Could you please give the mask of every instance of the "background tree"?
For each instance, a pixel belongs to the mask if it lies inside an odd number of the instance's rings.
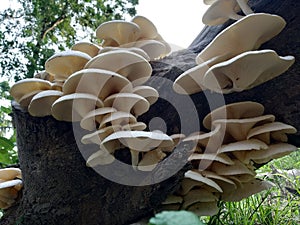
[[[61,51],[72,46],[77,41],[84,39],[94,39],[94,30],[102,23],[114,19],[122,19],[127,16],[133,16],[136,12],[134,6],[138,4],[138,0],[31,0],[17,0],[20,7],[17,9],[6,9],[0,13],[0,19],[1,23],[0,30],[0,73],[2,77],[17,80],[32,77],[38,71],[43,70],[45,61],[57,50]]]

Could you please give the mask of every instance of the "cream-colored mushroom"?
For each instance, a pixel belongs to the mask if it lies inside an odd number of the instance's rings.
[[[148,111],[150,106],[149,102],[143,97],[137,94],[131,93],[117,93],[112,95],[111,95],[104,100],[104,106],[108,107],[112,107],[118,110],[118,111],[129,112],[137,117],[138,116]]]
[[[133,115],[128,112],[117,111],[108,114],[103,117],[98,128],[101,129],[108,126],[115,125],[119,125],[123,126],[129,124],[135,123],[137,122],[136,119]]]
[[[72,93],[74,94],[65,95],[59,98],[53,103],[52,108],[52,116],[56,119],[61,121],[74,122],[79,122],[86,114],[95,109],[103,107],[103,102],[97,97],[93,95],[84,93]]]
[[[94,167],[98,165],[107,165],[113,163],[115,159],[115,157],[111,154],[105,150],[100,149],[100,150],[94,153],[90,156],[88,158],[86,164],[89,167]]]
[[[124,47],[104,47],[99,51],[99,55],[100,54],[112,51],[121,50],[125,50],[130,51],[139,55],[146,59],[148,61],[150,61],[150,57],[149,56],[145,51],[140,48],[136,47],[126,47],[128,48]]]
[[[281,32],[281,30],[285,27],[286,23],[282,17],[275,15],[263,13],[256,13],[248,15],[226,28],[221,32],[197,55],[196,60],[199,64],[212,58],[219,57],[215,62],[215,64],[233,57],[247,51],[259,49],[260,45],[269,40]]]
[[[215,161],[210,169],[219,175],[227,176],[236,175],[242,175],[244,174],[249,175],[252,177],[253,177],[257,174],[251,169],[250,169],[244,164],[238,160],[234,159],[233,158],[234,164],[235,165],[227,165],[222,163],[216,162]]]
[[[158,163],[166,157],[166,154],[164,153],[159,149],[155,149],[145,153],[142,157],[142,158],[138,164],[137,169],[143,171],[151,171],[156,167]]]
[[[199,202],[213,202],[218,200],[217,196],[215,195],[211,192],[203,188],[199,188],[189,191],[183,198],[184,201],[182,206],[183,210],[188,208],[192,205]]]
[[[131,81],[134,86],[140,85],[147,81],[150,77],[152,73],[152,68],[148,61],[141,56],[135,53],[125,50],[118,50],[114,51],[108,52],[100,54],[90,60],[85,66],[85,68],[94,68],[103,69],[115,72],[127,77],[127,79]]]
[[[136,15],[138,16],[133,17],[131,21],[139,26],[141,32],[140,33],[139,39],[152,39],[156,38],[158,34],[156,26],[148,19],[145,17],[140,15]]]
[[[23,96],[28,94],[32,96],[33,94],[31,93],[34,93],[38,91],[47,90],[51,89],[51,82],[49,82],[49,81],[36,78],[26,78],[28,79],[21,80],[12,85],[12,86],[10,89],[10,94],[18,103]]]
[[[226,61],[216,64],[209,68],[203,78],[203,86],[210,90],[220,93],[227,94],[233,92],[239,92],[248,89],[252,88],[276,77],[283,73],[294,63],[295,59],[293,56],[286,56],[284,57],[278,56],[276,52],[272,50],[260,50],[258,51],[248,51],[241,54]]]
[[[264,111],[264,107],[262,104],[255,102],[249,101],[245,101],[243,102],[239,102],[225,105],[217,108],[212,111],[203,119],[203,124],[206,129],[211,129],[212,125],[212,121],[218,120],[221,119],[242,119],[255,117],[262,116]]]
[[[122,126],[117,124],[118,125],[114,125],[102,128],[93,132],[94,133],[87,134],[82,137],[81,142],[84,144],[96,144],[100,145],[103,140],[108,136],[113,133],[117,131],[122,130]]]
[[[71,74],[84,68],[85,64],[92,58],[87,54],[79,51],[72,50],[68,50],[66,51],[60,52],[55,54],[48,59],[47,60],[45,64],[45,69],[48,73],[53,74],[54,74],[55,78],[55,80],[64,80],[68,78]]]
[[[102,69],[88,68],[90,69],[84,69],[74,73],[66,80],[63,86],[63,90],[64,94],[79,93],[87,93],[92,94],[103,100],[110,95],[121,92],[132,92],[132,85],[130,81],[125,77],[117,73],[110,71]]]
[[[99,52],[101,49],[102,48],[98,45],[91,42],[83,41],[82,41],[74,44],[71,48],[71,50],[74,50],[82,52],[87,54],[91,57],[95,57]]]
[[[96,30],[96,37],[103,40],[108,41],[108,42],[101,43],[104,47],[110,45],[110,43],[114,43],[118,46],[124,44],[136,41],[140,36],[141,35],[141,31],[138,25],[132,22],[123,21],[119,20],[115,20],[106,22],[100,24]]]
[[[32,99],[28,107],[28,111],[31,116],[39,117],[50,116],[52,113],[52,104],[59,98],[64,94],[60,91],[52,90],[46,90],[36,94]]]
[[[275,139],[277,141],[283,142],[287,142],[287,138],[286,134],[292,134],[297,132],[297,130],[292,126],[279,122],[272,122],[274,123],[269,123],[261,125],[262,126],[257,126],[253,128],[248,132],[247,139],[254,138],[255,138],[259,139],[263,141],[267,144],[271,144],[271,138]],[[275,135],[276,136],[272,135],[276,131]]]
[[[31,92],[24,95],[20,98],[18,102],[23,109],[24,107],[24,109],[28,108],[29,105],[33,97],[37,94],[43,91],[44,90],[38,90]]]
[[[245,17],[236,13],[240,10],[239,9],[238,4],[236,0],[218,0],[220,1],[215,1],[207,10],[204,14],[202,18],[202,22],[207,25],[214,26],[212,25],[217,25],[225,23],[228,19],[238,20]]]
[[[145,98],[150,104],[151,105],[155,103],[158,99],[159,98],[159,94],[157,90],[154,88],[149,86],[141,85],[143,86],[138,86],[134,87],[132,92],[141,96]]]
[[[110,113],[118,111],[114,108],[110,107],[100,107],[102,108],[98,108],[91,111],[84,116],[80,122],[80,125],[83,129],[91,131],[97,129],[101,122],[104,116]]]
[[[139,162],[139,152],[147,152],[160,146],[165,147],[172,145],[173,143],[172,139],[168,135],[158,132],[136,131],[118,131],[108,136],[108,137],[103,140],[100,146],[101,149],[116,149],[115,146],[120,146],[122,145],[129,148],[131,153],[131,159],[133,168],[136,168]]]

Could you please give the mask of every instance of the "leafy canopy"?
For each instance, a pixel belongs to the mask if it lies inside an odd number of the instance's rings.
[[[127,16],[133,16],[136,12],[134,7],[138,4],[138,0],[29,0],[16,0],[19,5],[18,9],[8,8],[0,13],[0,19],[1,23],[0,28],[0,73],[2,77],[17,80],[32,77],[36,72],[44,69],[44,64],[47,59],[57,51],[61,51],[70,47],[77,41],[86,39],[95,41],[94,32],[97,27],[103,22],[115,19],[123,19]]]

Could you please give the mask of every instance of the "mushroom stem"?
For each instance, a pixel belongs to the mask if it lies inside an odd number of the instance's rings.
[[[241,9],[245,15],[248,15],[254,13],[253,11],[247,3],[246,0],[236,0]]]
[[[139,152],[135,150],[130,149],[131,155],[131,160],[133,169],[136,170],[137,168],[137,166],[139,162]]]

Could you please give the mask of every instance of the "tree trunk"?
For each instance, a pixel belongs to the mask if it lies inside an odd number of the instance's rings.
[[[73,224],[100,225],[128,224],[152,212],[165,198],[167,194],[174,191],[187,168],[183,166],[186,162],[189,146],[181,145],[152,173],[140,173],[122,166],[106,167],[98,167],[96,171],[90,168],[86,167],[84,158],[92,152],[98,149],[92,145],[83,146],[77,138],[85,132],[79,128],[78,124],[59,122],[51,117],[37,118],[31,116],[14,105],[13,110],[14,123],[17,130],[17,143],[24,184],[23,195],[17,205],[7,211],[0,224],[5,225],[17,224],[32,225]],[[300,56],[300,18],[298,14],[300,10],[300,1],[290,0],[250,0],[249,2],[255,12],[264,12],[281,15],[287,22],[287,26],[279,35],[263,45],[260,49],[273,49],[280,55],[295,55],[296,63],[284,74],[268,82],[250,90],[229,94],[224,96],[207,92],[199,93],[189,96],[177,95],[172,89],[173,82],[181,73],[195,65],[195,56],[222,30],[230,24],[230,22],[220,26],[210,27],[205,27],[188,49],[174,53],[164,59],[152,62],[153,74],[147,84],[159,90],[160,98],[139,120],[147,123],[151,129],[161,129],[169,134],[178,133],[188,134],[192,132],[202,130],[201,123],[205,115],[215,108],[226,103],[250,100],[262,103],[265,107],[265,113],[275,114],[277,120],[293,125],[298,129],[298,133],[290,137],[289,141],[299,146],[300,124],[300,64],[298,60]],[[121,184],[104,178],[112,174]],[[117,157],[125,160],[129,156],[120,152]],[[137,186],[126,185],[136,181]],[[161,177],[169,179],[157,179]]]

